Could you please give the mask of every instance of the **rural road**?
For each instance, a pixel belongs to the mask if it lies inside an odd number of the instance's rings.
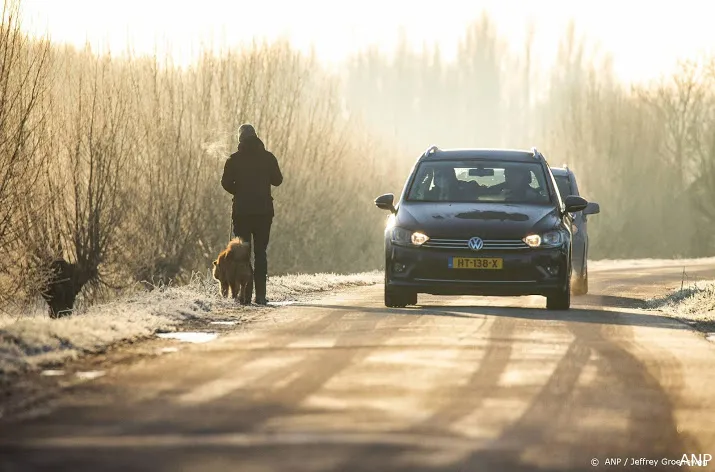
[[[705,467],[666,467],[659,461],[694,454],[715,454],[715,344],[675,320],[636,309],[641,299],[680,285],[683,266],[665,267],[625,267],[591,272],[590,295],[575,298],[570,312],[546,311],[543,297],[497,298],[420,296],[418,308],[386,309],[382,303],[382,286],[352,289],[309,302],[268,310],[268,318],[205,344],[180,344],[181,350],[109,370],[107,375],[77,387],[34,417],[0,423],[0,467],[2,471],[271,471],[597,471],[617,468],[604,465],[607,458],[659,460],[658,470],[715,470],[715,462]],[[688,267],[689,276],[715,280],[715,264]],[[654,470],[651,466],[623,466],[618,470]]]

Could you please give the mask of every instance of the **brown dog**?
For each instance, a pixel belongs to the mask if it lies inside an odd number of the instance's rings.
[[[213,263],[213,275],[214,279],[220,282],[221,296],[228,297],[229,288],[233,298],[238,299],[240,303],[245,305],[250,304],[253,288],[253,270],[250,261],[250,257],[251,245],[240,238],[234,238],[229,243],[226,249],[220,253],[218,257]]]

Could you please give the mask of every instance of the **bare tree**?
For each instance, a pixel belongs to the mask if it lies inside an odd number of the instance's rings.
[[[693,150],[691,157],[691,171],[693,175],[688,191],[691,202],[696,211],[696,220],[694,225],[693,243],[698,254],[711,254],[715,249],[715,209],[712,204],[715,198],[715,58],[710,58],[701,65],[698,99],[698,104],[693,106],[697,112],[688,129],[688,138]]]
[[[693,61],[682,61],[676,73],[661,80],[657,86],[651,88],[638,90],[639,97],[649,104],[652,111],[664,126],[665,138],[660,154],[661,158],[672,168],[677,172],[677,188],[684,190],[686,184],[692,179],[691,166],[691,154],[695,149],[694,144],[691,140],[693,129],[698,123],[704,102],[705,89],[703,85],[703,71],[701,65]]]
[[[210,124],[210,106],[219,104],[211,97],[213,78],[210,73],[204,73],[205,84],[196,80],[191,73],[184,73],[168,65],[162,67],[155,61],[133,71],[133,92],[138,111],[137,119],[141,129],[140,147],[131,158],[133,176],[131,186],[136,197],[131,203],[131,218],[127,221],[125,254],[133,278],[140,281],[168,283],[194,265],[197,254],[205,253],[205,234],[210,225],[204,216],[211,211],[205,194],[220,165],[203,149],[201,141],[202,127]],[[213,72],[213,64],[205,57],[200,69]]]
[[[45,155],[39,151],[44,136],[42,132],[48,118],[43,103],[49,81],[49,42],[43,39],[30,41],[21,31],[20,2],[15,0],[3,0],[0,30],[0,252],[3,256],[0,260],[0,301],[7,302],[23,287],[16,270],[23,264],[23,255],[20,246],[23,235],[20,222],[24,218],[33,217],[22,212],[22,203],[36,197],[37,182],[40,175]]]
[[[28,242],[35,251],[34,257],[52,271],[52,276],[42,293],[50,308],[50,316],[57,317],[70,313],[74,306],[76,298],[83,290],[88,296],[111,281],[112,251],[116,249],[120,227],[125,214],[125,202],[128,197],[123,189],[127,159],[133,149],[132,121],[127,113],[128,108],[123,96],[125,77],[109,57],[95,57],[85,53],[82,60],[71,64],[78,68],[78,80],[69,94],[66,85],[55,90],[58,96],[52,111],[54,115],[64,117],[52,146],[53,162],[45,180],[48,198],[52,201],[51,210],[43,221],[46,226],[35,233],[36,240]]]

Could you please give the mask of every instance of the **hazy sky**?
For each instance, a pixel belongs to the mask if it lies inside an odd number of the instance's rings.
[[[691,57],[715,50],[715,29],[711,25],[715,10],[715,0],[657,0],[653,2],[642,0],[557,1],[553,0],[444,0],[434,1],[412,0],[365,0],[346,2],[338,0],[239,0],[166,1],[162,0],[23,0],[29,32],[49,31],[52,39],[81,45],[88,41],[96,45],[107,45],[113,50],[123,50],[131,39],[136,52],[153,52],[155,44],[170,44],[180,61],[187,62],[203,40],[224,41],[232,45],[258,37],[288,36],[297,48],[308,50],[312,43],[319,58],[334,62],[370,43],[389,51],[398,39],[398,28],[403,27],[408,39],[418,48],[424,41],[440,43],[446,58],[451,56],[466,25],[484,10],[494,19],[500,32],[516,48],[522,47],[528,23],[533,22],[535,30],[535,53],[545,66],[551,60],[570,18],[575,20],[578,30],[601,43],[601,49],[613,53],[616,72],[625,80],[644,80],[668,71],[679,57]]]

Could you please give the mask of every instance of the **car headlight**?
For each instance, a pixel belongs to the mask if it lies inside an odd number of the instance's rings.
[[[541,239],[540,235],[536,234],[532,234],[534,235],[529,235],[524,238],[523,241],[528,245],[531,247],[537,247],[541,245]]]
[[[546,233],[542,235],[542,240],[541,242],[542,246],[560,246],[563,242],[563,236],[562,232],[558,231],[552,231]]]
[[[414,232],[411,236],[411,240],[412,244],[419,246],[425,243],[429,238],[428,236],[422,233],[418,232]]]
[[[560,246],[564,241],[564,237],[562,232],[558,231],[551,231],[541,235],[537,234],[529,235],[522,239],[525,243],[531,247],[542,247],[544,246],[549,247]]]
[[[420,246],[426,242],[430,238],[428,236],[420,232],[414,232],[398,227],[394,227],[392,230],[392,242],[399,244]]]

